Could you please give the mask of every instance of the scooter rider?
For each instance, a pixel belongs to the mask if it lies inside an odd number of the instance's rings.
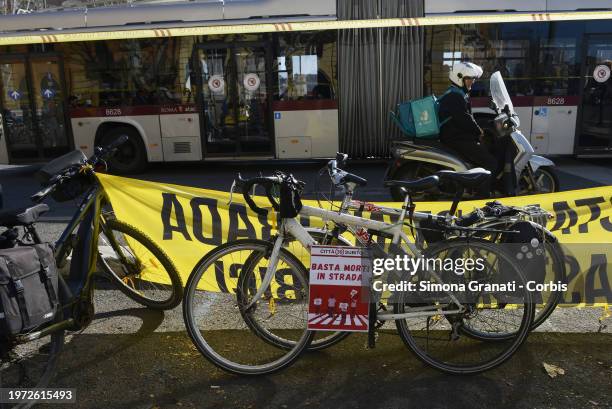
[[[484,168],[491,171],[492,175],[496,175],[499,167],[498,161],[481,142],[484,132],[476,122],[472,114],[469,93],[475,80],[483,74],[482,67],[469,62],[460,62],[453,66],[449,74],[451,85],[448,92],[441,98],[439,108],[439,118],[441,123],[440,134],[440,140],[465,158],[475,166]],[[491,189],[491,181],[487,185],[482,186],[479,193],[483,196],[489,196]]]

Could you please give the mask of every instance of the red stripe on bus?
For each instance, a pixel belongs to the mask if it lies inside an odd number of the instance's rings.
[[[338,102],[335,100],[302,100],[298,101],[273,101],[272,107],[274,111],[284,111],[307,110],[321,110],[338,109]]]
[[[100,117],[138,116],[149,115],[164,115],[181,114],[198,113],[197,109],[195,105],[183,104],[185,105],[167,105],[157,106],[153,105],[126,107],[118,107],[96,108],[89,107],[77,108],[72,108],[70,111],[70,118]]]
[[[580,96],[516,96],[511,98],[512,102],[515,107],[549,106],[578,106],[580,103]],[[472,107],[478,108],[489,107],[489,97],[473,97],[471,100]]]

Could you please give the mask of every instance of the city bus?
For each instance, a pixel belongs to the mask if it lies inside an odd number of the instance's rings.
[[[49,41],[43,44],[0,46],[0,164],[44,161],[76,148],[90,154],[94,147],[125,134],[130,137],[111,165],[120,173],[140,172],[148,163],[229,160],[296,160],[330,158],[340,149],[355,158],[387,157],[390,140],[403,137],[388,115],[400,101],[443,92],[448,85],[448,70],[456,61],[473,61],[485,68],[485,81],[477,82],[471,97],[476,115],[485,118],[489,112],[486,80],[493,71],[502,71],[521,121],[521,129],[541,155],[610,155],[612,136],[612,26],[608,20],[558,21],[287,32],[171,37],[164,28],[238,23],[315,21],[476,13],[575,11],[577,6],[587,9],[612,9],[612,1],[586,0],[577,5],[564,0],[474,1],[456,1],[312,0],[308,2],[289,0],[227,0],[120,7],[60,10],[0,17],[0,37],[44,32]],[[52,34],[73,31],[91,32],[145,28],[155,28],[160,35],[156,38],[54,42]]]

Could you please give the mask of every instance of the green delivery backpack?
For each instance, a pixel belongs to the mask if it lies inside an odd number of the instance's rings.
[[[398,104],[395,112],[391,112],[391,117],[403,133],[412,138],[427,139],[437,139],[441,126],[452,118],[449,117],[440,123],[438,116],[439,103],[442,98],[452,92],[459,93],[465,97],[465,94],[460,88],[450,86],[439,99],[432,95],[427,97]]]

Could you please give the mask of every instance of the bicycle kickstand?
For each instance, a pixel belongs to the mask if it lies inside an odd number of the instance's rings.
[[[370,302],[369,307],[369,319],[368,338],[368,342],[367,347],[370,349],[374,349],[376,345],[376,321],[377,310],[375,302]]]

